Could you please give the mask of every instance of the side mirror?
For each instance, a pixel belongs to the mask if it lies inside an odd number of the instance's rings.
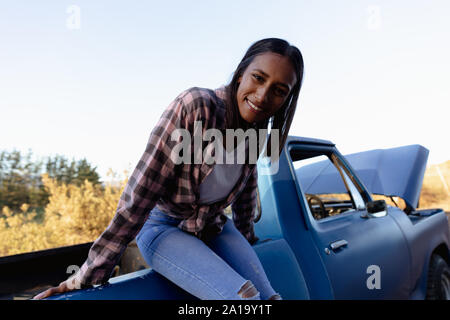
[[[376,213],[387,210],[387,205],[385,201],[386,200],[376,200],[367,203],[367,209],[368,213]]]
[[[376,217],[382,217],[387,215],[387,205],[385,201],[386,200],[374,200],[376,201],[371,201],[367,203],[366,207],[367,211],[367,215],[362,217],[365,217],[363,218]]]

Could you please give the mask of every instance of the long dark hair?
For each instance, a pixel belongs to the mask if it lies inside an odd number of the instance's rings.
[[[258,41],[252,44],[245,54],[234,73],[231,81],[226,87],[226,93],[228,106],[226,112],[226,122],[227,128],[234,129],[241,128],[245,130],[254,127],[241,118],[237,102],[237,92],[239,85],[239,79],[256,56],[268,52],[276,53],[289,58],[295,70],[297,81],[282,107],[276,112],[272,118],[256,124],[255,129],[266,129],[270,120],[272,122],[271,129],[279,129],[279,150],[277,150],[280,154],[288,136],[288,133],[293,119],[302,82],[304,65],[302,55],[300,51],[297,47],[290,45],[286,40],[275,38],[266,38]],[[267,148],[267,156],[271,155],[270,145],[271,136],[269,136]]]

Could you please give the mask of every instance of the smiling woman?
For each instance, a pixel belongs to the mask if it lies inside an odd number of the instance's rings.
[[[259,259],[251,245],[258,241],[254,231],[253,222],[257,196],[257,166],[247,157],[245,163],[209,163],[205,160],[198,162],[175,162],[170,155],[181,139],[173,139],[174,134],[180,130],[191,136],[202,135],[212,129],[222,132],[231,129],[266,129],[272,119],[271,134],[267,141],[271,141],[272,131],[276,131],[279,141],[274,150],[270,150],[272,143],[267,143],[267,154],[280,154],[286,140],[296,107],[303,76],[303,60],[299,50],[282,39],[270,38],[253,43],[237,68],[229,85],[214,90],[194,87],[182,92],[166,109],[151,134],[145,151],[126,186],[119,202],[116,214],[109,226],[91,247],[88,259],[73,277],[37,296],[43,298],[49,295],[106,283],[113,269],[129,242],[136,238],[137,245],[146,261],[154,270],[193,295],[201,299],[281,299],[280,295],[273,289]],[[208,149],[209,143],[196,144],[197,139],[188,139],[193,141],[187,160]],[[232,220],[225,215],[224,209],[231,206]],[[249,155],[250,141],[245,143],[245,154]]]

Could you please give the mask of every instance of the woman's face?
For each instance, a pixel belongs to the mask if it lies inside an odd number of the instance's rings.
[[[239,84],[237,92],[237,101],[241,117],[248,123],[258,122],[271,117],[281,108],[295,84],[297,80],[294,68],[288,57],[283,56],[272,52],[268,52],[257,56],[253,60],[239,79]]]

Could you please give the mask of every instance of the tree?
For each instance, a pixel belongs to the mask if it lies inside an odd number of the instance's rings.
[[[68,184],[75,184],[79,186],[84,183],[85,179],[94,184],[100,184],[100,177],[96,171],[96,167],[92,167],[85,158],[76,162],[73,158],[69,165],[68,160],[64,157],[57,154],[54,158],[48,157],[46,164],[46,172],[50,178],[57,180],[55,181],[62,182]]]
[[[40,162],[34,163],[31,160],[32,154],[30,150],[27,155],[23,156],[20,151],[14,150],[9,153],[5,151],[0,152],[0,207],[7,206],[14,210],[19,209],[22,204],[26,203],[34,207],[39,205],[42,201],[42,190],[38,190],[42,184],[40,177],[40,173],[42,164]]]
[[[77,162],[75,168],[75,172],[76,172],[74,181],[76,185],[80,186],[80,185],[84,183],[85,180],[87,180],[95,185],[100,184],[100,178],[97,172],[96,171],[96,167],[92,168],[90,164],[88,163],[86,159],[82,159]]]
[[[73,158],[70,162],[64,156],[58,155],[46,158],[44,167],[44,161],[39,159],[33,161],[31,150],[24,156],[20,151],[14,150],[12,152],[2,151],[0,154],[0,208],[7,206],[14,212],[18,212],[22,204],[28,204],[31,209],[43,208],[48,202],[49,195],[45,189],[42,180],[41,176],[44,172],[51,178],[60,183],[82,185],[86,179],[94,185],[101,184],[99,175],[96,171],[96,167],[92,167],[85,158],[76,162]]]

